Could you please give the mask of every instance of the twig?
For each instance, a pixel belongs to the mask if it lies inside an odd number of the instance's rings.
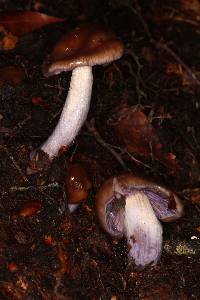
[[[47,185],[39,186],[26,186],[28,187],[22,186],[12,186],[10,189],[11,192],[17,192],[15,191],[24,192],[30,190],[36,190],[43,191],[47,189],[54,188],[60,188],[59,184],[56,182],[52,183],[51,183]]]
[[[124,149],[118,146],[112,145],[109,146],[120,151],[121,153],[121,155],[125,155],[129,156],[130,159],[137,165],[143,165],[141,166],[145,167],[149,169],[152,169],[150,165],[146,164],[139,160],[134,157],[133,154],[129,153],[127,149]]]
[[[137,159],[131,154],[126,150],[126,152],[125,153],[129,156],[132,161],[138,165],[141,165],[149,169],[151,169],[151,167],[147,164],[144,163]]]
[[[132,57],[133,57],[136,63],[137,67],[137,73],[134,72],[131,64],[127,61],[123,61],[123,64],[127,66],[132,77],[134,77],[136,86],[136,90],[138,95],[139,104],[142,98],[146,98],[147,97],[145,92],[140,88],[140,86],[141,84],[144,88],[145,86],[145,85],[142,79],[141,74],[142,65],[140,64],[139,59],[132,49],[131,50],[127,50],[126,53]]]
[[[21,121],[14,127],[14,131],[15,131],[22,128],[31,118],[32,117],[28,115],[26,118]]]
[[[172,49],[167,46],[168,45],[161,42],[158,43],[156,43],[156,47],[164,50],[174,58],[183,68],[194,81],[196,81],[197,84],[200,85],[200,81],[196,76],[194,73],[183,61]]]
[[[14,158],[14,157],[8,154],[8,156],[12,162],[15,167],[22,177],[22,178],[25,182],[29,182],[28,178],[26,176],[23,172],[18,164]]]
[[[100,135],[95,127],[94,123],[94,119],[90,121],[90,123],[86,121],[86,123],[85,124],[88,130],[100,145],[102,146],[112,154],[122,167],[125,171],[127,171],[129,170],[125,163],[117,152],[110,147],[109,144],[104,141]]]
[[[145,32],[151,43],[153,40],[152,35],[149,29],[149,27],[143,17],[141,12],[141,8],[137,0],[133,1],[135,2],[135,5],[136,9],[132,8],[132,10],[138,17],[140,21],[141,22]]]

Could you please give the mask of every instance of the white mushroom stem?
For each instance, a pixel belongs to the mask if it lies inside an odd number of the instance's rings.
[[[143,192],[139,192],[126,198],[124,227],[125,225],[125,234],[127,238],[128,244],[130,248],[129,253],[129,257],[134,260],[135,264],[138,266],[144,266],[150,264],[155,265],[159,259],[161,254],[162,244],[162,226],[158,220],[149,201],[147,196]]]
[[[78,67],[72,71],[72,73],[69,91],[59,120],[53,132],[41,147],[41,150],[48,154],[50,159],[52,159],[58,155],[59,149],[63,146],[67,146],[71,144],[77,135],[87,117],[89,109],[93,82],[92,68],[88,66],[84,66],[82,67]]]

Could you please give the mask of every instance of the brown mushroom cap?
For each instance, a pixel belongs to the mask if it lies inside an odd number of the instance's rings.
[[[91,66],[98,65],[110,62],[120,58],[122,56],[124,48],[123,43],[115,36],[113,32],[102,26],[96,24],[90,23],[86,23],[88,24],[83,24],[77,27],[73,30],[62,37],[60,41],[57,44],[52,53],[45,61],[43,67],[43,74],[46,76],[57,74],[63,71],[68,71],[72,70],[77,67],[82,66]]]
[[[146,188],[154,189],[161,193],[165,194],[169,199],[169,203],[168,206],[172,205],[171,209],[176,209],[177,213],[176,215],[167,217],[161,219],[161,221],[168,222],[175,220],[179,218],[183,215],[183,206],[178,196],[171,190],[164,186],[140,177],[138,177],[129,173],[127,173],[115,177],[118,183],[125,188],[129,188],[131,186],[135,187],[142,186]],[[97,193],[96,198],[96,209],[97,215],[103,228],[109,233],[111,233],[107,227],[106,220],[105,216],[106,206],[113,196],[115,192],[113,188],[113,177],[103,183],[103,184]]]
[[[89,193],[92,186],[92,184],[88,175],[84,168],[79,164],[72,164],[68,169],[65,184],[66,188],[66,192],[68,199],[68,203],[71,204],[75,204],[80,203],[87,199]]]

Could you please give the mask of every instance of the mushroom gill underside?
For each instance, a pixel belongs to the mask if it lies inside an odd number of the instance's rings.
[[[176,203],[173,203],[173,199],[169,201],[170,196],[159,190],[153,187],[152,188],[141,186],[132,186],[130,187],[121,187],[120,191],[114,192],[112,197],[105,207],[105,220],[107,227],[109,233],[117,237],[121,237],[125,235],[127,239],[129,252],[129,258],[134,260],[135,264],[139,266],[144,266],[148,264],[156,264],[160,257],[162,248],[162,226],[158,219],[164,220],[166,218],[176,216]],[[170,207],[168,203],[172,203]]]

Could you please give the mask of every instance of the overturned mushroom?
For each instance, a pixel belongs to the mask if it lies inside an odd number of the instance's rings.
[[[174,221],[183,215],[183,207],[181,201],[177,195],[169,189],[158,184],[130,174],[126,174],[111,178],[104,183],[96,195],[96,209],[98,217],[103,228],[112,236],[120,238],[125,235],[128,243],[129,255],[130,259],[133,259],[137,266],[144,266],[150,264],[155,265],[158,261],[160,257],[162,248],[162,226],[159,220],[166,222]]]
[[[70,87],[60,118],[54,130],[47,140],[42,144],[40,148],[31,153],[31,160],[35,161],[30,165],[37,165],[37,160],[39,160],[38,150],[41,150],[48,155],[50,161],[59,154],[59,149],[65,146],[69,146],[74,140],[86,119],[89,108],[93,81],[92,66],[96,65],[100,65],[111,62],[118,59],[122,56],[124,48],[122,42],[108,29],[96,24],[83,24],[64,36],[57,44],[51,55],[44,61],[43,72],[45,76],[49,76],[58,74],[64,71],[72,71]]]

